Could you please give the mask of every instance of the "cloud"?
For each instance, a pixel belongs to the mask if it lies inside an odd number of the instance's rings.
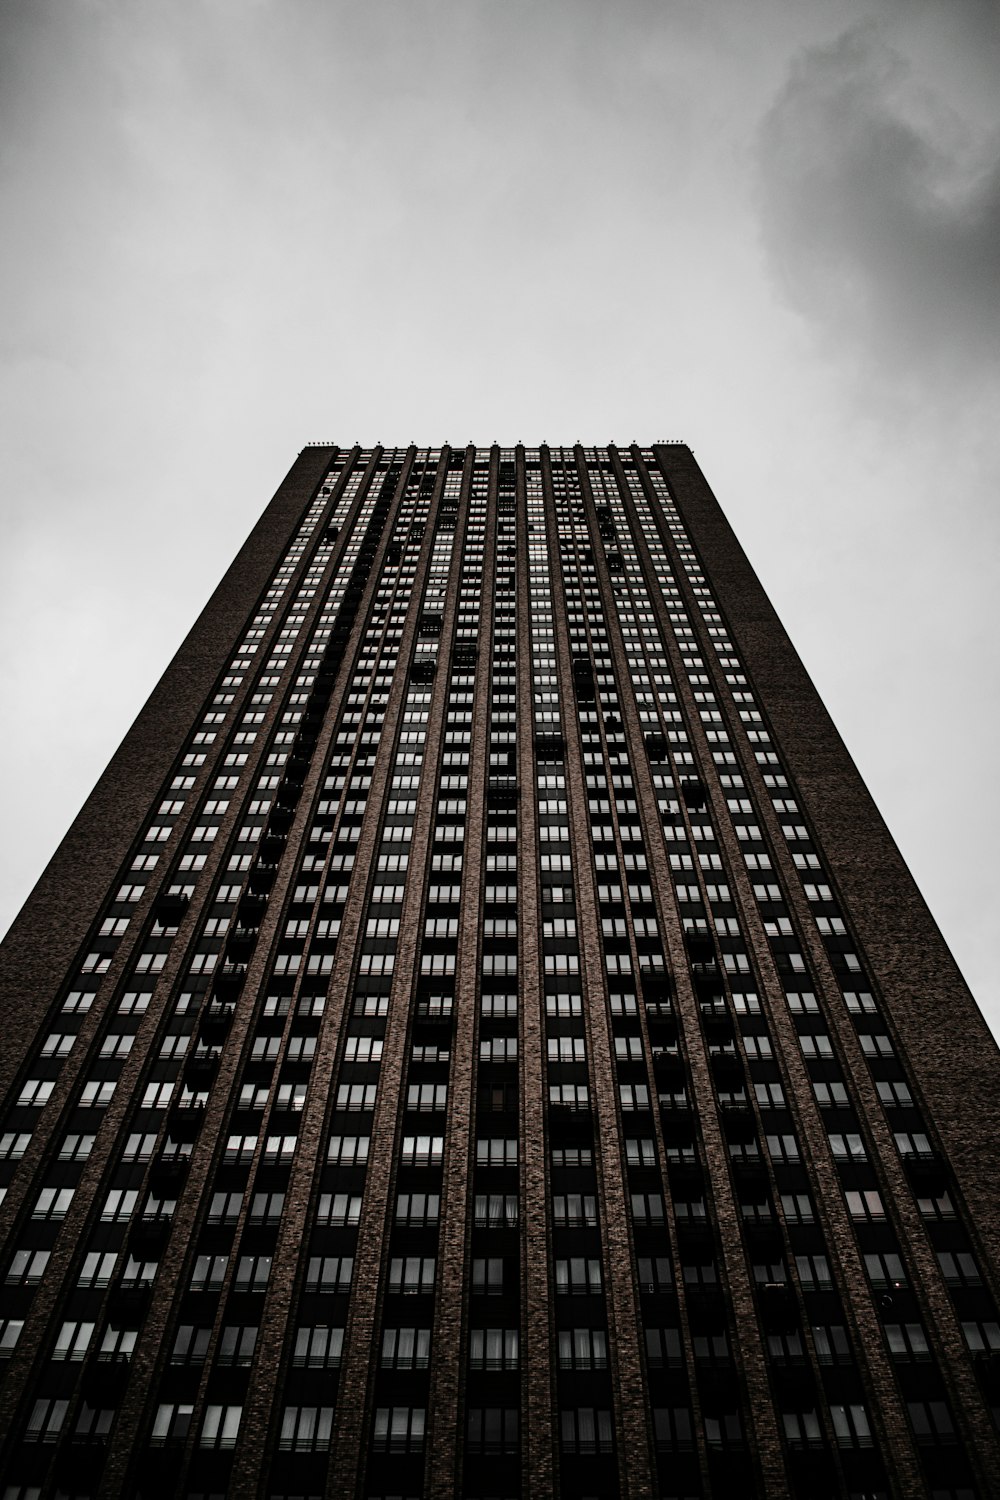
[[[961,70],[932,79],[925,67],[906,54],[906,38],[877,22],[853,26],[833,42],[806,48],[794,60],[784,85],[762,122],[758,142],[762,235],[771,270],[785,298],[814,325],[881,363],[888,360],[894,376],[908,384],[928,373],[939,376],[982,370],[996,357],[1000,333],[1000,131],[961,112],[948,100]]]

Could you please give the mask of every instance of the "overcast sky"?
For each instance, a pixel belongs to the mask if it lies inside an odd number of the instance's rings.
[[[0,337],[2,812],[0,928],[10,920],[231,557],[304,443],[627,442],[681,437],[692,445],[847,741],[978,998],[1000,1032],[1000,988],[994,956],[998,886],[997,706],[1000,436],[1000,7],[987,0],[189,0],[0,0],[0,265],[5,291]]]

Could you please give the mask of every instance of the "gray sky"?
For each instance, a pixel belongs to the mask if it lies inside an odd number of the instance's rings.
[[[1000,446],[997,349],[1000,333],[1000,10],[987,0],[360,0],[0,0],[0,269],[6,293],[0,331],[1,689],[4,708],[0,927],[10,920],[225,566],[304,442],[599,442],[683,438],[693,447],[824,696],[985,1011],[1000,1032],[1000,990],[992,957],[1000,822],[995,765]]]

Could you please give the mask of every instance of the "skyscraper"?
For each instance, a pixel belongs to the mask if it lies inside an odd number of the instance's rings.
[[[981,1497],[1000,1493],[999,1071],[994,1043],[868,794],[687,447],[671,442],[647,448],[304,449],[130,732],[14,925],[2,952],[0,1368],[3,1500],[99,1497],[490,1497]],[[927,807],[944,817],[955,753]]]

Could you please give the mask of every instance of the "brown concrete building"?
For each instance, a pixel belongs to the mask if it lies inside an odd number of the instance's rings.
[[[999,1494],[1000,1070],[993,1041],[870,798],[687,447],[303,450],[65,839],[2,948],[0,1367],[1,1500],[257,1497],[261,1500],[768,1497],[970,1500]]]

